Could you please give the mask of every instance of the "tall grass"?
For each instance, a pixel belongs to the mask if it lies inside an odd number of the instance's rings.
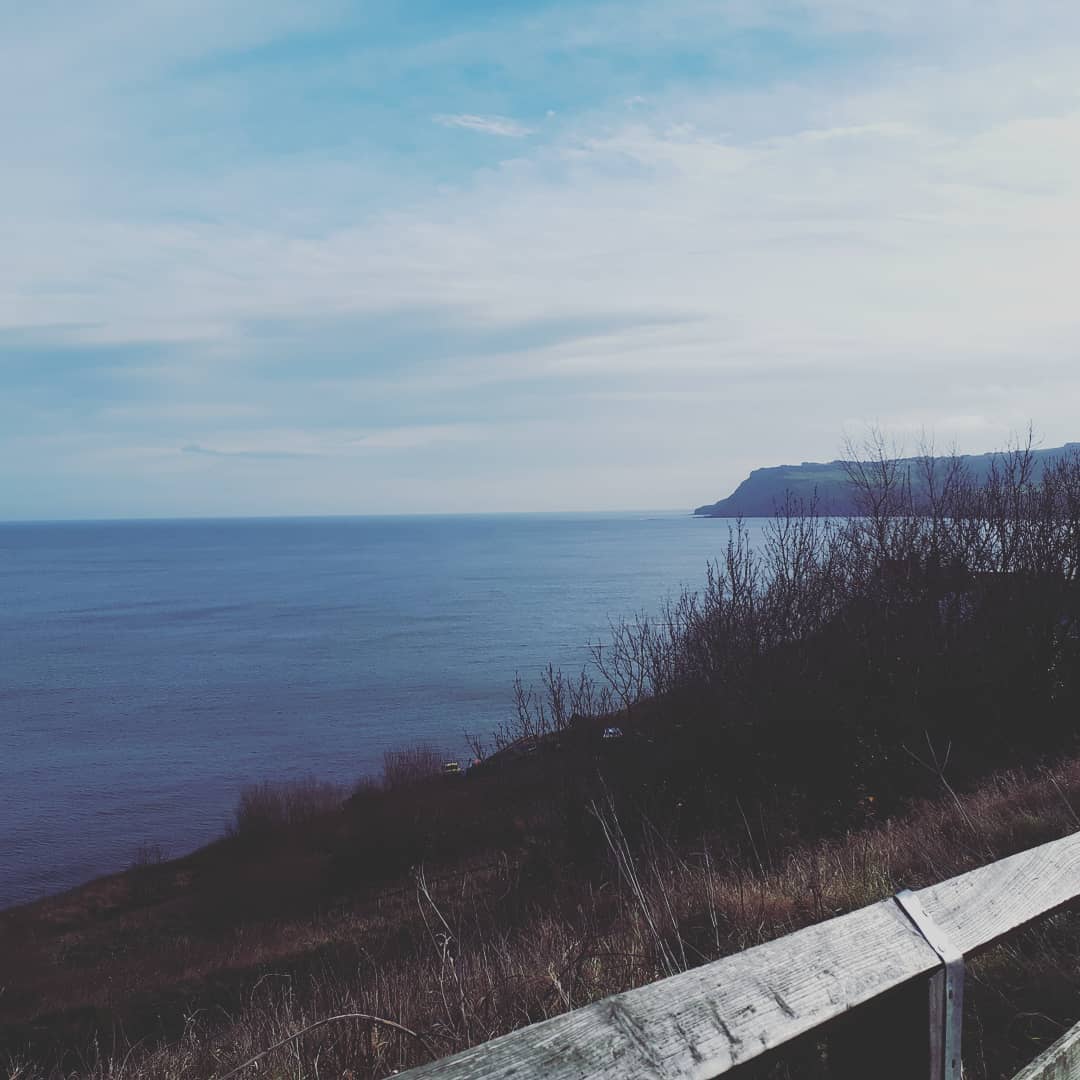
[[[631,850],[609,808],[597,807],[611,833],[605,872],[595,880],[564,888],[541,903],[528,899],[528,867],[519,863],[433,879],[418,870],[408,891],[377,898],[370,906],[278,928],[283,941],[304,941],[302,954],[264,955],[249,951],[249,976],[231,996],[215,1001],[212,989],[190,1004],[176,1037],[163,1043],[126,1041],[121,1031],[92,1042],[62,1064],[15,1056],[8,1074],[21,1080],[138,1080],[221,1076],[278,1043],[249,1075],[304,1077],[379,1076],[481,1042],[511,1029],[741,949],[882,898],[902,886],[920,887],[1076,829],[1080,794],[1080,760],[1034,775],[1003,772],[969,794],[920,803],[902,820],[873,822],[845,836],[762,858],[761,866],[750,866],[706,836],[687,852],[677,853],[657,835]],[[1005,1077],[1080,1015],[1080,958],[1075,919],[1062,915],[1045,928],[972,964],[964,1054],[971,1077]],[[825,1075],[817,1057],[802,1053],[796,1075]],[[392,946],[379,941],[391,931]]]

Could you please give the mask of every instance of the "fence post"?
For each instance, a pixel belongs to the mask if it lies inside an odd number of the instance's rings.
[[[962,1080],[961,1054],[963,1003],[964,959],[962,953],[927,913],[915,894],[906,888],[896,893],[895,900],[924,939],[938,955],[943,965],[930,979],[929,996],[929,1080]]]

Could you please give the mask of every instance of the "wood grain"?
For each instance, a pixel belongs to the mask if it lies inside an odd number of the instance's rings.
[[[436,1076],[445,1080],[532,1078],[562,1080],[711,1078],[842,1015],[879,995],[936,971],[940,964],[937,954],[919,935],[892,898],[704,966],[601,1001],[402,1074],[414,1080]],[[966,955],[1021,927],[1061,907],[1080,895],[1080,832],[919,891],[918,898],[931,917]]]

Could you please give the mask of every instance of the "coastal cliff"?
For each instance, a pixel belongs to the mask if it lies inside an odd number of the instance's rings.
[[[754,469],[730,496],[696,508],[693,515],[701,517],[770,517],[790,498],[808,503],[815,500],[818,513],[825,515],[850,516],[859,514],[855,488],[849,480],[849,464],[841,459],[825,463],[805,462],[798,465],[784,465]],[[978,455],[961,455],[959,459],[972,482],[979,484],[986,482],[995,461],[1003,461],[1000,452]],[[1037,480],[1049,462],[1080,452],[1080,442],[1068,442],[1064,446],[1030,451]],[[921,485],[924,467],[923,459],[912,457],[897,460],[897,464],[907,473],[917,493]],[[940,458],[935,461],[943,470],[951,459]]]

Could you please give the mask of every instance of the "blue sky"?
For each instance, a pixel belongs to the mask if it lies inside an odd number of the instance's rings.
[[[0,14],[0,518],[426,512],[687,507],[724,495],[754,466],[837,456],[844,438],[874,423],[909,444],[924,429],[942,446],[990,450],[1033,421],[1047,446],[1079,438],[1076,287],[1080,265],[1080,9],[1051,0],[871,3],[867,0],[672,0],[668,3],[321,3],[316,0],[173,0],[85,5],[45,0]]]

